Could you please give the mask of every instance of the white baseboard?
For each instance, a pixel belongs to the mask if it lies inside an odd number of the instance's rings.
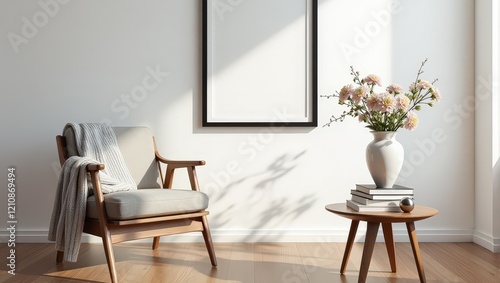
[[[474,230],[473,237],[473,242],[495,253],[500,253],[500,238],[495,238],[489,235],[483,233],[476,230]]]
[[[216,242],[345,242],[348,235],[348,230],[245,230],[233,230],[213,229],[211,232],[213,241]],[[474,242],[482,245],[479,240],[484,239],[485,244],[490,245],[500,250],[499,239],[493,240],[483,236],[476,236],[476,232],[467,229],[461,230],[417,230],[417,235],[419,242],[472,242],[474,237]],[[30,231],[16,231],[15,238],[16,243],[48,243],[47,236],[48,230]],[[161,238],[161,242],[202,242],[203,239],[200,233],[186,233]],[[395,242],[408,242],[409,240],[406,229],[393,229]],[[101,243],[100,238],[90,235],[84,234],[82,237],[82,242],[87,243]],[[6,243],[9,239],[9,233],[1,231],[0,236],[0,243]],[[356,241],[364,241],[365,229],[359,229],[357,233]],[[382,242],[384,237],[380,229],[377,241]],[[139,240],[145,242],[150,242],[150,239]]]

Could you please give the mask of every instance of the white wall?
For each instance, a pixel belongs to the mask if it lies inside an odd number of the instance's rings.
[[[499,64],[500,48],[499,42],[500,36],[500,6],[498,0],[478,0],[476,4],[476,60],[475,65],[476,87],[476,131],[475,150],[476,162],[475,223],[474,241],[493,251],[500,252],[500,208],[497,204],[500,200],[500,166],[499,162],[500,152],[500,128],[499,124],[500,108],[498,84],[500,80],[498,68]]]
[[[44,25],[41,4],[49,1],[0,1],[0,57],[0,104],[2,189],[6,183],[7,167],[16,166],[18,238],[27,241],[44,241],[50,217],[57,178],[53,164],[57,164],[55,138],[66,122],[90,122],[107,121],[115,125],[147,125],[155,131],[160,150],[166,157],[187,159],[202,158],[208,163],[198,171],[201,185],[211,196],[209,221],[216,241],[244,240],[301,241],[345,240],[349,221],[324,211],[326,203],[345,202],[354,183],[371,182],[364,158],[364,150],[371,137],[369,131],[353,119],[329,128],[291,128],[278,132],[265,128],[201,128],[201,111],[201,5],[199,0],[97,1],[72,0],[55,8]],[[474,222],[474,116],[467,104],[474,92],[474,1],[319,0],[319,94],[330,94],[350,81],[349,66],[353,64],[363,74],[378,73],[385,83],[396,82],[406,86],[413,80],[422,59],[429,58],[423,77],[430,80],[437,78],[443,99],[432,109],[423,109],[420,114],[420,125],[413,133],[402,129],[397,137],[406,149],[405,164],[399,183],[416,188],[416,203],[439,208],[440,215],[417,224],[421,241],[471,241]],[[127,102],[124,98],[140,85],[151,70],[160,70],[157,86],[142,97]],[[331,100],[319,99],[319,121],[322,126],[334,112],[343,110]],[[19,45],[17,54],[7,36],[11,33],[23,36],[24,18],[32,24],[35,19],[41,26],[36,30],[24,30],[28,37]],[[233,17],[244,12],[245,1],[224,1],[239,4],[230,12]],[[404,226],[395,226],[396,239],[406,240]],[[6,211],[6,191],[2,190],[0,211]],[[0,223],[0,231],[5,231],[6,217]],[[177,180],[176,185],[183,186],[188,182]]]

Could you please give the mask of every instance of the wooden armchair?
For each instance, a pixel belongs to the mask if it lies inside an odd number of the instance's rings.
[[[154,138],[148,127],[114,127],[113,129],[126,164],[137,185],[138,190],[119,192],[108,194],[102,193],[99,175],[99,171],[104,169],[105,164],[92,164],[87,166],[87,170],[90,175],[94,194],[88,198],[84,232],[90,234],[101,237],[112,282],[118,282],[112,244],[136,239],[153,238],[152,249],[157,249],[160,241],[160,236],[198,231],[202,232],[211,263],[215,267],[217,263],[207,219],[208,196],[199,190],[195,167],[205,165],[205,161],[173,161],[162,157],[158,152]],[[70,127],[63,134],[56,137],[59,158],[62,165],[71,156],[76,155],[76,146],[74,132]],[[176,189],[171,189],[174,173],[177,168],[187,168],[192,190]],[[64,256],[63,252],[57,251],[57,262],[61,262]],[[162,174],[162,167],[166,167],[165,174]]]

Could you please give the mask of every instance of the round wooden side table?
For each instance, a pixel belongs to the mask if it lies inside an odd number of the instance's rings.
[[[333,213],[352,220],[346,246],[340,271],[341,275],[345,272],[358,227],[360,221],[367,221],[367,228],[358,282],[365,282],[366,280],[376,238],[380,224],[382,224],[383,232],[392,272],[396,272],[396,267],[395,246],[392,227],[392,223],[406,223],[408,233],[419,276],[421,282],[426,282],[423,264],[420,253],[414,222],[434,216],[438,214],[438,210],[430,207],[420,206],[416,205],[410,213],[398,212],[358,212],[350,208],[344,203],[327,204],[325,209]]]

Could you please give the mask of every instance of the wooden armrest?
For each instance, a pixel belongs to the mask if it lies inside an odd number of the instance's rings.
[[[157,160],[162,163],[167,164],[171,169],[180,168],[187,167],[185,168],[196,166],[200,166],[205,165],[205,161],[203,160],[170,160],[160,155],[157,148],[155,139],[153,136],[153,140],[155,151],[155,155]]]
[[[196,175],[196,171],[195,166],[205,165],[205,160],[190,160],[192,161],[184,160],[170,160],[166,159],[161,156],[156,152],[156,157],[158,161],[167,164],[165,175],[165,179],[163,181],[163,188],[171,188],[174,174],[174,171],[179,168],[186,168],[188,171],[190,181],[192,189],[199,192],[199,187]]]
[[[206,164],[207,163],[203,160],[170,160],[163,157],[156,152],[156,156],[157,160],[172,167],[177,168],[187,167],[198,166],[202,166]]]
[[[174,173],[177,168],[186,168],[188,172],[189,177],[192,189],[199,192],[199,187],[196,175],[196,171],[195,166],[201,166],[206,164],[204,160],[170,160],[163,157],[159,154],[154,137],[153,136],[153,140],[155,151],[155,156],[157,161],[167,165],[164,178],[162,177],[163,184],[163,188],[171,188],[173,179]],[[160,164],[158,164],[159,169],[161,170]]]
[[[105,166],[104,164],[88,164],[86,168],[87,168],[88,171],[97,171],[102,170],[106,167]]]

